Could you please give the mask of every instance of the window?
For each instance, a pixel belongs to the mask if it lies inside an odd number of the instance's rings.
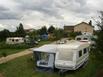
[[[78,41],[82,39],[81,38],[77,38]]]
[[[83,40],[89,40],[87,38],[83,38]]]
[[[11,40],[14,42],[14,39]]]
[[[16,43],[17,42],[20,40],[16,39]]]
[[[79,53],[79,57],[83,56],[82,55],[82,50],[80,50]]]
[[[87,54],[87,49],[86,48],[83,50],[85,55],[86,52]]]

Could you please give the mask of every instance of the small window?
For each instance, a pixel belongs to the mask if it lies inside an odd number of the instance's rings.
[[[81,38],[77,38],[78,41],[82,39]]]
[[[89,40],[87,38],[83,38],[83,40]]]
[[[87,54],[87,49],[86,48],[83,50],[85,55],[86,52]]]
[[[16,43],[17,42],[20,40],[16,39]]]
[[[11,40],[14,42],[14,39]]]
[[[79,53],[79,57],[83,56],[82,55],[82,50],[80,50]]]

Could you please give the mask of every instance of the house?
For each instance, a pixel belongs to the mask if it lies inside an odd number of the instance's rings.
[[[80,23],[76,25],[75,24],[74,31],[75,32],[88,33],[89,33],[93,34],[94,28],[93,26],[88,24],[89,23],[83,22]]]
[[[42,40],[47,40],[48,38],[48,34],[42,34],[41,37]]]
[[[94,30],[94,27],[91,25],[85,22],[82,22],[73,26],[64,26],[64,30],[67,32],[75,32],[88,33],[93,34]]]
[[[65,24],[64,29],[66,32],[74,32],[74,26],[73,25],[71,26],[66,26]]]
[[[33,29],[25,29],[26,34],[27,33],[32,32],[35,30]]]
[[[24,43],[24,38],[22,37],[10,37],[6,39],[6,43],[9,44],[17,44]]]

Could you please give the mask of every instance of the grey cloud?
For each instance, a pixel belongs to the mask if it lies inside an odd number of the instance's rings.
[[[53,6],[54,0],[46,0],[40,1],[42,0],[35,1],[31,1],[27,2],[29,1],[25,2],[25,0],[19,0],[21,1],[16,0],[15,1],[19,3],[19,7],[18,5],[19,9],[26,11],[37,11],[42,13],[46,16],[53,16],[57,18],[62,18],[59,13],[57,8]]]
[[[20,15],[14,12],[10,11],[10,9],[2,6],[0,6],[0,20],[11,19],[20,19],[22,17],[18,16]]]
[[[10,19],[20,19],[21,17],[17,14],[10,12],[1,12],[0,14],[0,18],[1,20]]]
[[[0,11],[7,11],[8,9],[8,8],[1,6],[0,7]]]

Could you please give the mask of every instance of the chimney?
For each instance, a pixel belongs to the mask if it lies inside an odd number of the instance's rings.
[[[92,26],[92,21],[90,19],[89,24],[90,25]]]

